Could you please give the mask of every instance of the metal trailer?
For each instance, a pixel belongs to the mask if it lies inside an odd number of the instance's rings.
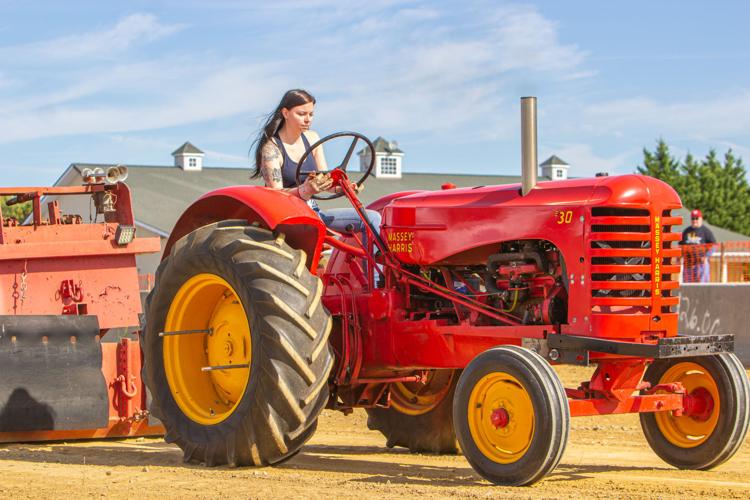
[[[141,378],[141,353],[137,338],[140,322],[141,304],[135,255],[160,251],[159,238],[136,238],[130,191],[120,180],[127,172],[121,167],[87,173],[87,185],[71,187],[32,187],[0,188],[0,196],[10,196],[8,204],[31,201],[33,209],[26,223],[0,214],[0,390],[0,442],[62,440],[163,434],[163,427],[149,416],[147,394]],[[87,221],[80,215],[61,213],[58,197],[81,196],[91,203],[93,220]],[[128,331],[136,334],[115,336]]]

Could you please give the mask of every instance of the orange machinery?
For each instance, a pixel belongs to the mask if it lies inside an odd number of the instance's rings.
[[[138,342],[141,306],[135,255],[160,251],[159,238],[136,238],[130,191],[120,180],[127,174],[121,166],[107,171],[87,172],[82,186],[0,188],[0,196],[8,197],[6,204],[31,202],[33,210],[26,221],[0,216],[0,442],[58,440],[162,434],[164,429],[149,415],[147,394],[141,378],[141,354]],[[82,216],[62,213],[61,206],[75,206],[75,200],[84,201],[77,206],[91,206],[86,222]]]

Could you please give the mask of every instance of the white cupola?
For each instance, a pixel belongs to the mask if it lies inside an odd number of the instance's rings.
[[[378,137],[373,143],[375,150],[375,163],[373,173],[377,178],[402,178],[402,162],[404,155],[403,151],[399,149],[396,141],[388,141],[382,137]],[[365,146],[358,154],[360,158],[360,170],[364,171],[369,164],[370,160],[370,149]]]
[[[555,155],[552,155],[540,165],[542,172],[542,176],[554,181],[559,180],[564,180],[568,178],[568,173],[569,165],[564,161]]]
[[[174,160],[174,165],[185,171],[201,171],[202,167],[203,157],[205,156],[204,152],[193,145],[189,142],[186,142],[172,153]]]

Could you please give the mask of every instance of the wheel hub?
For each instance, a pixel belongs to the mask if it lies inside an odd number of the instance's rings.
[[[231,356],[233,352],[234,351],[232,342],[228,340],[229,341],[225,341],[224,346],[224,352],[226,356]]]
[[[714,407],[714,401],[710,392],[705,387],[698,387],[689,394],[685,399],[685,415],[689,416],[695,420],[702,422],[706,421],[711,417]]]
[[[497,429],[504,428],[508,425],[510,418],[508,411],[504,408],[499,408],[494,410],[490,416],[491,424]]]

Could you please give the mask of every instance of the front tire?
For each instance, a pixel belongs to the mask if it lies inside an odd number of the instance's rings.
[[[327,381],[334,359],[327,339],[331,329],[330,316],[320,302],[322,283],[307,270],[305,252],[291,248],[284,242],[284,235],[245,225],[245,221],[224,221],[199,228],[178,241],[157,270],[156,285],[146,301],[146,324],[143,341],[145,379],[153,397],[152,412],[165,425],[167,441],[176,443],[184,452],[184,460],[212,465],[264,465],[277,463],[294,455],[313,434],[319,416],[329,397]]]
[[[681,416],[675,416],[672,412],[640,413],[640,421],[645,437],[656,454],[666,462],[681,469],[709,470],[728,460],[738,451],[746,436],[750,422],[750,384],[743,366],[734,354],[725,353],[716,355],[660,360],[655,361],[646,371],[645,378],[651,385],[679,382],[685,387],[692,409]]]
[[[529,485],[539,480],[557,466],[566,446],[570,424],[569,406],[562,384],[550,365],[539,355],[527,349],[515,346],[502,346],[485,351],[473,359],[463,371],[456,389],[453,412],[456,434],[463,453],[474,469],[486,479],[498,485],[515,486]]]

